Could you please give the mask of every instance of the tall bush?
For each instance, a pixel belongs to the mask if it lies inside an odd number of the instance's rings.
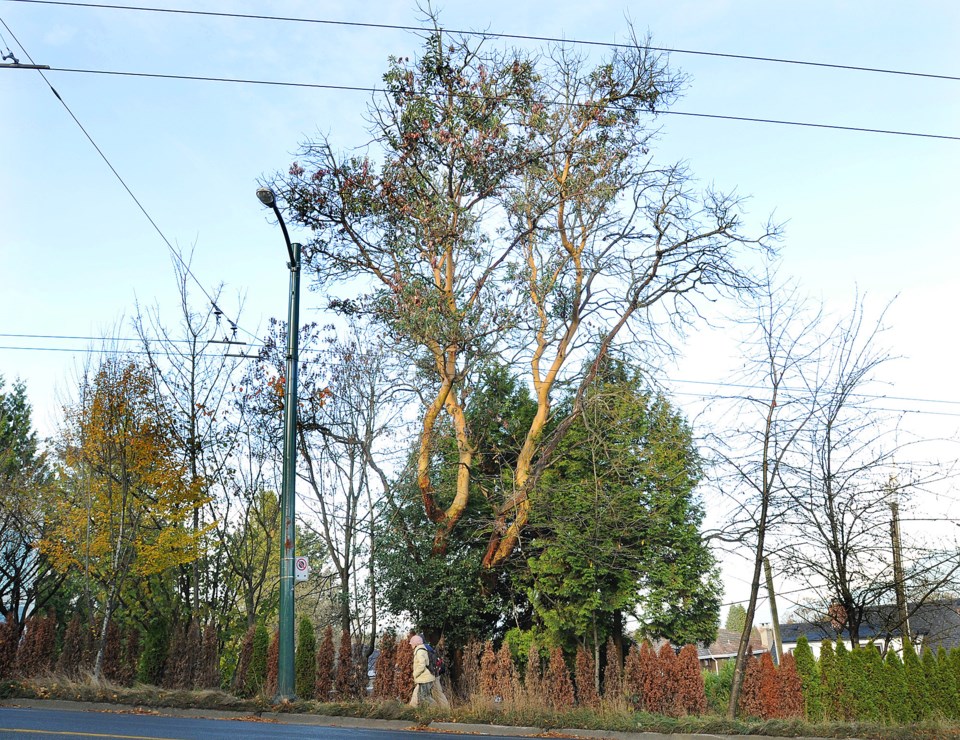
[[[251,655],[245,678],[244,689],[247,696],[254,696],[263,692],[266,684],[268,668],[268,657],[270,637],[265,625],[257,623],[254,632],[251,649]]]
[[[391,631],[386,631],[380,639],[379,653],[376,659],[374,668],[375,672],[373,691],[374,698],[384,700],[397,698],[394,663],[395,664],[397,646],[395,634]]]
[[[544,690],[546,700],[553,709],[560,711],[570,708],[574,705],[574,692],[570,674],[563,656],[561,648],[555,646],[551,651],[547,670],[544,679]]]
[[[819,665],[814,657],[806,636],[801,636],[794,651],[793,656],[796,662],[796,671],[800,678],[804,708],[804,715],[809,722],[821,722],[824,718],[824,713],[821,682]]]
[[[623,667],[623,657],[617,642],[611,636],[607,642],[605,652],[605,662],[602,688],[604,700],[609,703],[616,703],[622,700],[624,692]]]
[[[695,645],[689,644],[681,649],[678,659],[677,670],[676,704],[680,714],[693,715],[703,715],[706,711],[707,705],[704,680],[700,665],[697,649]]]
[[[328,625],[324,630],[324,634],[317,652],[315,691],[316,698],[323,702],[329,701],[331,692],[333,688],[333,675],[335,663],[335,656],[332,626]]]
[[[277,695],[278,689],[280,638],[279,629],[275,629],[270,642],[267,655],[267,674],[264,686],[264,694],[268,697],[273,697]]]
[[[744,672],[743,682],[739,698],[738,709],[739,713],[749,717],[762,718],[765,712],[762,696],[762,671],[760,662],[755,656],[750,656],[747,660]]]
[[[520,689],[519,675],[513,662],[509,644],[504,640],[496,655],[495,683],[496,687],[495,694],[506,702],[512,702],[519,697]]]
[[[588,707],[595,707],[599,702],[599,697],[596,685],[596,663],[592,654],[581,645],[578,645],[575,661],[575,679],[577,700],[580,705]]]
[[[638,668],[640,685],[641,707],[647,711],[653,713],[666,714],[672,699],[666,684],[658,655],[648,641],[642,641],[638,653]]]
[[[684,713],[680,703],[679,686],[679,664],[677,655],[672,645],[665,642],[658,652],[657,659],[660,676],[660,691],[658,712],[669,716],[676,717]]]
[[[84,621],[76,611],[69,622],[65,631],[60,655],[57,662],[57,670],[69,678],[74,678],[78,675],[83,653],[83,632],[86,628]],[[2,666],[0,665],[0,678],[4,677]],[[2,638],[0,638],[0,651],[2,651]],[[0,625],[0,631],[6,625]],[[2,664],[2,657],[0,657],[0,664]]]
[[[355,697],[355,669],[353,656],[351,636],[349,630],[342,630],[339,649],[337,655],[337,667],[335,683],[335,693],[341,699],[349,699]]]
[[[528,648],[524,679],[524,687],[528,701],[532,703],[540,701],[542,696],[542,670],[541,659],[539,648],[535,642],[531,640]]]
[[[220,666],[219,637],[216,625],[212,620],[204,628],[201,639],[200,654],[200,662],[195,675],[195,687],[202,689],[219,689],[222,681]]]
[[[170,626],[166,619],[156,616],[149,624],[144,639],[144,644],[138,667],[138,680],[143,683],[161,686],[168,655],[170,635]],[[82,642],[86,643],[90,638],[90,631],[85,629],[85,635],[82,635]]]
[[[805,718],[805,704],[801,677],[797,670],[797,665],[794,655],[786,654],[782,659],[780,667],[777,671],[780,699],[779,705],[781,718]]]
[[[414,683],[412,670],[413,654],[413,649],[409,642],[409,637],[399,641],[397,646],[394,679],[399,700],[406,703],[411,699],[414,688]]]
[[[485,643],[480,659],[479,690],[479,694],[486,698],[493,699],[498,696],[497,665],[496,653],[494,649],[492,641],[487,640]]]
[[[256,625],[250,625],[242,638],[238,652],[236,668],[233,679],[233,684],[234,690],[241,694],[245,694],[247,690],[247,679],[252,658],[256,632]]]
[[[316,652],[317,648],[315,631],[311,620],[306,616],[301,616],[298,628],[298,638],[295,659],[295,690],[298,697],[305,698],[311,698],[315,695],[316,687]]]
[[[915,722],[930,718],[933,714],[933,703],[931,699],[931,693],[922,664],[912,645],[908,642],[904,647],[904,655],[903,659],[906,694],[906,703],[909,708],[910,721]]]

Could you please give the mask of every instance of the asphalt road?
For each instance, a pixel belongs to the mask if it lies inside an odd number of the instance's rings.
[[[232,740],[321,738],[325,740],[389,740],[393,738],[410,737],[410,731],[285,724],[267,721],[178,718],[117,712],[92,712],[0,707],[0,739],[19,738],[42,740],[75,740],[82,738],[137,740]],[[431,739],[454,736],[431,732]]]

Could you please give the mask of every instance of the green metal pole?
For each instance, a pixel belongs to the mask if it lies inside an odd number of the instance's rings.
[[[300,267],[301,244],[288,244],[291,258],[290,269],[290,288],[287,329],[288,337],[286,365],[284,409],[284,435],[281,504],[282,528],[279,630],[280,634],[277,695],[276,700],[293,699],[295,690],[294,654],[295,646],[294,581],[295,537],[296,430],[297,426],[298,348]]]

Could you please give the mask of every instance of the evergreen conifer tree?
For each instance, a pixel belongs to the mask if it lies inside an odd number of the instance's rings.
[[[270,637],[265,625],[258,623],[255,628],[251,649],[251,655],[245,678],[244,691],[249,696],[256,696],[264,690],[266,682],[268,669],[268,657]]]
[[[907,642],[904,647],[904,672],[907,704],[911,723],[930,718],[933,714],[933,703],[930,696],[931,692],[922,664],[911,643]]]
[[[804,704],[804,713],[807,721],[816,723],[824,720],[824,710],[822,698],[822,689],[819,665],[814,657],[806,636],[802,635],[799,639],[793,654],[796,664],[796,669],[800,678]]]
[[[936,658],[937,664],[938,696],[940,700],[940,708],[945,718],[957,718],[960,707],[960,698],[956,678],[953,672],[953,665],[945,648],[941,646],[938,650]]]
[[[324,631],[324,635],[317,652],[315,694],[317,699],[322,702],[330,701],[330,696],[333,686],[333,673],[335,661],[332,626],[328,625]]]
[[[272,698],[277,694],[278,690],[279,659],[280,641],[280,634],[279,629],[275,629],[269,645],[267,656],[267,675],[264,687],[264,692],[266,696]]]
[[[393,632],[388,630],[382,636],[380,642],[380,651],[375,663],[375,673],[373,695],[376,699],[387,700],[396,699],[396,685],[394,675],[394,668],[397,647],[396,638]]]
[[[301,617],[298,629],[298,642],[295,657],[295,689],[297,696],[304,698],[311,698],[315,695],[316,687],[316,637],[313,625],[309,618],[305,615]]]
[[[595,662],[592,654],[582,645],[578,645],[575,666],[575,678],[577,699],[580,706],[595,707],[600,699],[596,689],[595,674]]]
[[[616,703],[622,700],[624,691],[623,668],[623,659],[617,643],[611,636],[607,642],[605,653],[606,663],[604,669],[603,696],[605,701],[609,703]]]
[[[552,708],[559,711],[571,708],[574,704],[574,691],[569,672],[560,647],[554,647],[551,652],[547,670],[544,679],[544,689],[547,700]]]
[[[884,660],[884,675],[882,683],[882,693],[883,719],[891,724],[906,724],[913,721],[914,715],[909,702],[905,678],[905,670],[903,662],[895,649],[889,648]]]
[[[841,684],[837,659],[832,643],[826,640],[821,643],[819,664],[821,681],[821,695],[823,699],[824,719],[830,721],[834,721],[842,718],[842,707],[840,703],[839,689]]]

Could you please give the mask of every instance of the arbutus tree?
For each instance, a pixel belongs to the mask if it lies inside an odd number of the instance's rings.
[[[749,290],[754,283],[734,259],[743,246],[767,247],[773,229],[753,240],[742,235],[738,199],[713,192],[697,194],[682,166],[657,166],[649,154],[654,113],[677,97],[684,78],[668,69],[664,58],[635,37],[595,68],[560,46],[537,58],[516,52],[497,53],[467,38],[435,29],[429,33],[422,56],[414,61],[392,57],[385,79],[388,92],[371,103],[372,134],[383,158],[378,165],[371,156],[340,157],[328,139],[307,143],[279,187],[292,218],[315,233],[303,253],[319,287],[361,288],[358,299],[332,298],[333,307],[370,318],[417,367],[425,380],[415,477],[426,514],[436,527],[433,550],[440,553],[469,504],[476,445],[464,411],[472,368],[494,354],[511,355],[510,362],[520,365],[537,404],[502,500],[490,502],[493,519],[483,563],[488,569],[501,565],[511,554],[530,515],[532,488],[582,407],[583,397],[608,349],[623,340],[661,340],[668,327],[695,318],[697,294]],[[458,444],[457,481],[452,497],[439,496],[431,477],[431,463],[441,417],[449,418]],[[547,429],[559,384],[578,388],[567,416]]]

